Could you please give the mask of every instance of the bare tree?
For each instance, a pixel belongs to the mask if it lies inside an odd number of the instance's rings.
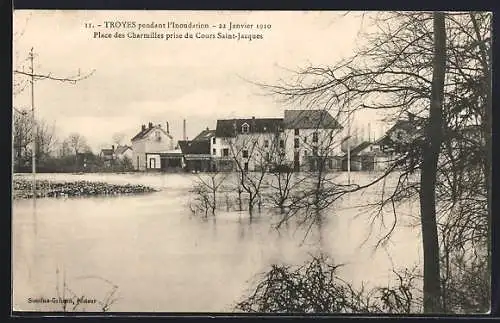
[[[71,133],[66,140],[68,146],[74,153],[76,155],[79,153],[88,151],[89,150],[89,146],[87,144],[85,137],[78,133]]]
[[[29,158],[29,153],[28,149],[31,142],[31,121],[26,111],[15,111],[13,118],[13,141],[14,163],[17,167],[19,169],[24,162]]]
[[[446,54],[445,51],[446,42],[445,19],[444,13],[440,12],[433,13],[434,33],[434,47],[433,74],[431,88],[431,100],[429,118],[425,132],[425,141],[424,152],[422,160],[420,185],[423,189],[420,190],[420,202],[422,235],[424,255],[424,311],[428,313],[442,312],[441,304],[440,266],[438,238],[436,219],[436,202],[435,197],[436,187],[436,183],[438,176],[438,161],[443,137],[443,104]]]
[[[18,169],[24,163],[29,163],[29,158],[31,154],[33,140],[32,127],[32,121],[27,111],[16,109],[13,118],[13,148],[15,164]],[[37,120],[38,129],[36,136],[36,155],[39,161],[45,159],[51,155],[54,151],[56,141],[55,130],[55,125],[48,125],[45,120]]]
[[[43,120],[39,120],[37,128],[37,140],[36,138],[37,146],[37,150],[36,155],[39,161],[50,156],[54,152],[56,140],[55,131],[55,124],[49,125]]]
[[[324,193],[309,201],[305,196],[298,201],[306,201],[304,206],[313,206],[315,200],[327,206],[344,195],[378,185],[394,173],[398,183],[388,192],[382,191],[380,201],[371,205],[380,211],[387,205],[394,210],[393,226],[383,239],[388,239],[398,220],[395,203],[420,197],[422,206],[421,217],[424,245],[426,297],[425,312],[433,312],[441,310],[439,275],[440,252],[436,227],[446,220],[462,239],[473,231],[465,229],[464,225],[450,220],[456,217],[457,204],[463,204],[465,196],[490,196],[489,179],[490,162],[489,151],[491,116],[491,52],[491,13],[447,13],[438,19],[440,28],[434,28],[434,18],[432,13],[424,12],[375,13],[372,20],[376,28],[374,33],[366,35],[368,45],[358,50],[356,54],[331,66],[310,66],[298,71],[294,80],[275,85],[261,85],[269,92],[282,98],[287,102],[309,106],[320,106],[336,115],[342,113],[347,114],[364,109],[374,109],[385,112],[390,117],[386,121],[396,121],[406,114],[414,115],[418,121],[407,140],[392,143],[394,152],[386,171],[369,183],[348,185],[319,180],[314,181],[320,189],[323,183],[329,188],[315,191]],[[468,141],[477,153],[477,159],[467,158],[456,149]],[[488,213],[480,212],[474,223],[474,228],[487,221]],[[472,188],[471,181],[463,182],[463,178],[474,178],[479,180],[482,193]],[[488,210],[489,198],[474,201],[476,207]],[[459,218],[474,219],[463,210]],[[420,173],[421,181],[414,180],[414,173]],[[465,135],[470,129],[471,135]]]
[[[241,206],[241,193],[245,192],[248,197],[248,210],[251,216],[252,216],[255,205],[257,204],[260,212],[263,200],[262,190],[266,183],[265,178],[271,167],[276,164],[272,160],[275,156],[284,154],[284,147],[278,146],[283,143],[279,130],[275,133],[254,133],[247,135],[240,135],[235,138],[226,138],[225,142],[229,145],[230,153],[233,159],[237,174],[236,181],[240,204]]]
[[[215,172],[198,174],[195,181],[195,185],[192,191],[195,193],[198,203],[200,203],[199,207],[205,214],[206,217],[209,209],[214,217],[217,208],[218,194],[228,175],[227,173],[216,172]]]

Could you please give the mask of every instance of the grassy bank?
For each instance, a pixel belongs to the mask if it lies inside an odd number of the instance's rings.
[[[102,182],[78,181],[68,182],[56,182],[44,180],[37,180],[36,185],[36,193],[37,197],[65,197],[88,196],[102,196],[111,195],[138,194],[154,192],[157,191],[149,186],[126,184],[124,185],[110,184]],[[13,183],[13,195],[14,199],[30,198],[33,196],[32,189],[32,181],[30,180],[18,178],[14,178]]]

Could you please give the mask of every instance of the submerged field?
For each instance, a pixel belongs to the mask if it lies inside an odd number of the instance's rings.
[[[323,251],[338,263],[345,263],[340,273],[355,284],[386,284],[394,268],[419,266],[421,257],[420,232],[414,221],[418,218],[418,205],[411,201],[397,206],[400,215],[391,241],[375,250],[374,246],[392,225],[392,213],[378,215],[364,205],[380,196],[381,186],[343,198],[325,212],[323,225],[309,231],[297,221],[291,221],[277,230],[275,226],[280,220],[279,214],[266,208],[250,217],[247,212],[221,206],[216,215],[206,218],[196,216],[190,208],[193,198],[193,185],[200,178],[192,174],[132,174],[40,174],[37,179],[55,182],[99,182],[116,185],[142,185],[158,190],[149,194],[138,194],[56,199],[52,198],[18,199],[13,202],[13,265],[14,285],[13,306],[19,310],[60,310],[59,304],[28,303],[27,298],[38,296],[55,296],[65,280],[75,294],[102,299],[112,290],[116,300],[110,308],[114,311],[231,311],[235,303],[247,290],[249,281],[273,263],[300,264],[312,254]],[[361,182],[375,178],[378,174],[354,173],[351,180]],[[15,179],[31,180],[29,175],[14,175]],[[346,181],[346,173],[338,173],[338,181]]]

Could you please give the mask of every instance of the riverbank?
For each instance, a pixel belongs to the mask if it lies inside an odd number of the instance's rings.
[[[62,182],[57,182],[45,180],[37,180],[36,187],[36,196],[41,198],[46,197],[65,197],[88,196],[119,195],[138,194],[156,192],[157,190],[148,186],[143,185],[121,184],[110,184],[103,182],[80,181]],[[13,199],[33,198],[32,186],[32,182],[30,179],[18,178],[13,178]]]

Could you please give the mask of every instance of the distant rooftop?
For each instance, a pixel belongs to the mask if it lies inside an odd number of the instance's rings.
[[[301,129],[342,129],[342,126],[331,115],[328,111],[324,110],[285,110],[284,119],[284,124],[286,128],[292,129],[296,128]]]
[[[208,129],[204,130],[195,137],[192,141],[199,141],[208,140],[212,137],[215,136],[215,130],[211,130]]]
[[[217,124],[215,132],[216,137],[235,137],[237,133],[241,133],[242,126],[246,123],[249,127],[249,133],[275,133],[283,130],[283,118],[247,118],[245,119],[229,119],[217,120]]]

